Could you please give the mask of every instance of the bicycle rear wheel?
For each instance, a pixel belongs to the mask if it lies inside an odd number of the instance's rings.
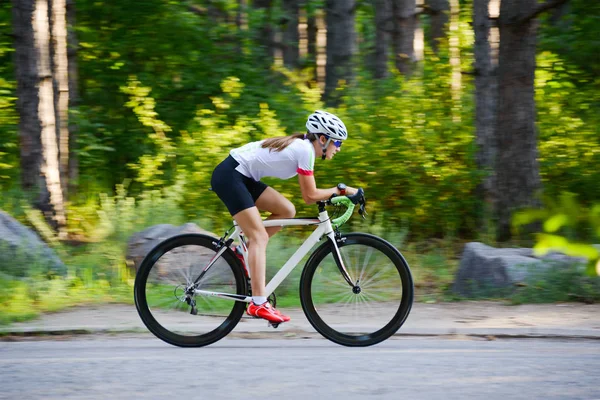
[[[308,320],[317,331],[333,342],[347,346],[368,346],[376,344],[390,337],[399,329],[406,319],[411,309],[413,298],[413,284],[409,266],[400,252],[389,243],[382,239],[372,235],[356,233],[344,235],[338,245],[341,257],[354,285],[347,284],[333,257],[334,248],[331,242],[325,243],[315,251],[308,261],[303,271],[300,286],[301,303]]]
[[[161,243],[151,250],[142,262],[136,276],[134,288],[135,304],[142,321],[151,332],[165,342],[182,347],[200,347],[216,342],[228,334],[239,321],[245,309],[245,303],[217,297],[197,295],[185,292],[217,253],[217,239],[198,234],[186,234],[171,238]],[[241,266],[231,250],[227,249],[217,260],[198,283],[197,289],[231,294],[246,295],[248,291],[248,285]],[[194,305],[196,313],[191,313]]]

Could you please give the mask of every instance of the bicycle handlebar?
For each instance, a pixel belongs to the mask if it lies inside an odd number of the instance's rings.
[[[334,205],[343,205],[347,207],[345,213],[339,217],[332,220],[332,224],[336,229],[348,221],[352,215],[356,204],[360,204],[359,212],[363,218],[365,218],[366,212],[365,207],[365,203],[364,190],[361,188],[359,188],[356,194],[348,196],[339,196],[333,197],[326,203]]]

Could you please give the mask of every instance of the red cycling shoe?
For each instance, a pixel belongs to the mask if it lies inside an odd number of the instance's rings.
[[[268,301],[260,305],[256,305],[253,301],[248,304],[247,310],[248,315],[264,319],[274,323],[280,323],[290,321],[290,317],[282,314],[272,306]]]

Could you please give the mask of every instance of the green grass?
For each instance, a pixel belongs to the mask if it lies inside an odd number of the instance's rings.
[[[524,285],[519,285],[509,296],[510,301],[514,304],[537,303],[573,302],[596,303],[600,302],[600,276],[588,276],[578,266],[554,266],[542,273],[535,275],[526,281]]]
[[[62,276],[38,271],[36,267],[28,270],[22,265],[22,273],[17,277],[6,274],[0,275],[0,324],[22,321],[34,318],[43,313],[59,311],[75,305],[109,303],[117,302],[122,303],[133,303],[133,278],[124,263],[123,252],[120,245],[108,242],[103,244],[92,244],[74,248],[59,248],[59,253],[67,268],[66,276]]]
[[[65,277],[41,272],[35,268],[18,277],[0,273],[0,325],[34,318],[43,313],[58,311],[73,306],[85,304],[120,303],[132,304],[134,276],[124,263],[125,243],[123,239],[112,239],[76,247],[63,246],[57,249],[59,256],[66,263],[68,271]],[[406,244],[403,233],[388,234],[373,232],[379,234],[399,249],[409,263],[415,286],[415,302],[434,302],[462,300],[449,291],[457,269],[464,244],[458,241],[444,240],[432,240]],[[539,275],[512,291],[481,293],[480,299],[492,299],[509,301],[515,304],[528,303],[546,303],[572,301],[589,302],[600,302],[600,278],[585,276],[580,270],[565,268],[550,268],[543,274]],[[309,233],[294,231],[293,235],[283,232],[272,238],[267,251],[267,282],[294,252]],[[278,308],[300,308],[299,293],[300,276],[308,255],[292,272],[276,291]],[[229,307],[229,300],[222,300],[224,309]]]
[[[5,324],[33,319],[43,313],[54,312],[76,305],[110,303],[133,303],[132,289],[128,284],[112,285],[108,281],[99,280],[95,281],[91,284],[85,285],[78,279],[64,278],[57,278],[50,280],[44,280],[26,279],[20,280],[0,278],[0,324]]]

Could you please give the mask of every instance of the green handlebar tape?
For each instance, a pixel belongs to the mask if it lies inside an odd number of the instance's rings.
[[[347,207],[347,209],[344,214],[339,217],[332,220],[332,224],[334,228],[338,228],[349,220],[352,215],[355,206],[349,198],[345,196],[338,196],[331,199],[331,203],[334,205],[341,204]]]

